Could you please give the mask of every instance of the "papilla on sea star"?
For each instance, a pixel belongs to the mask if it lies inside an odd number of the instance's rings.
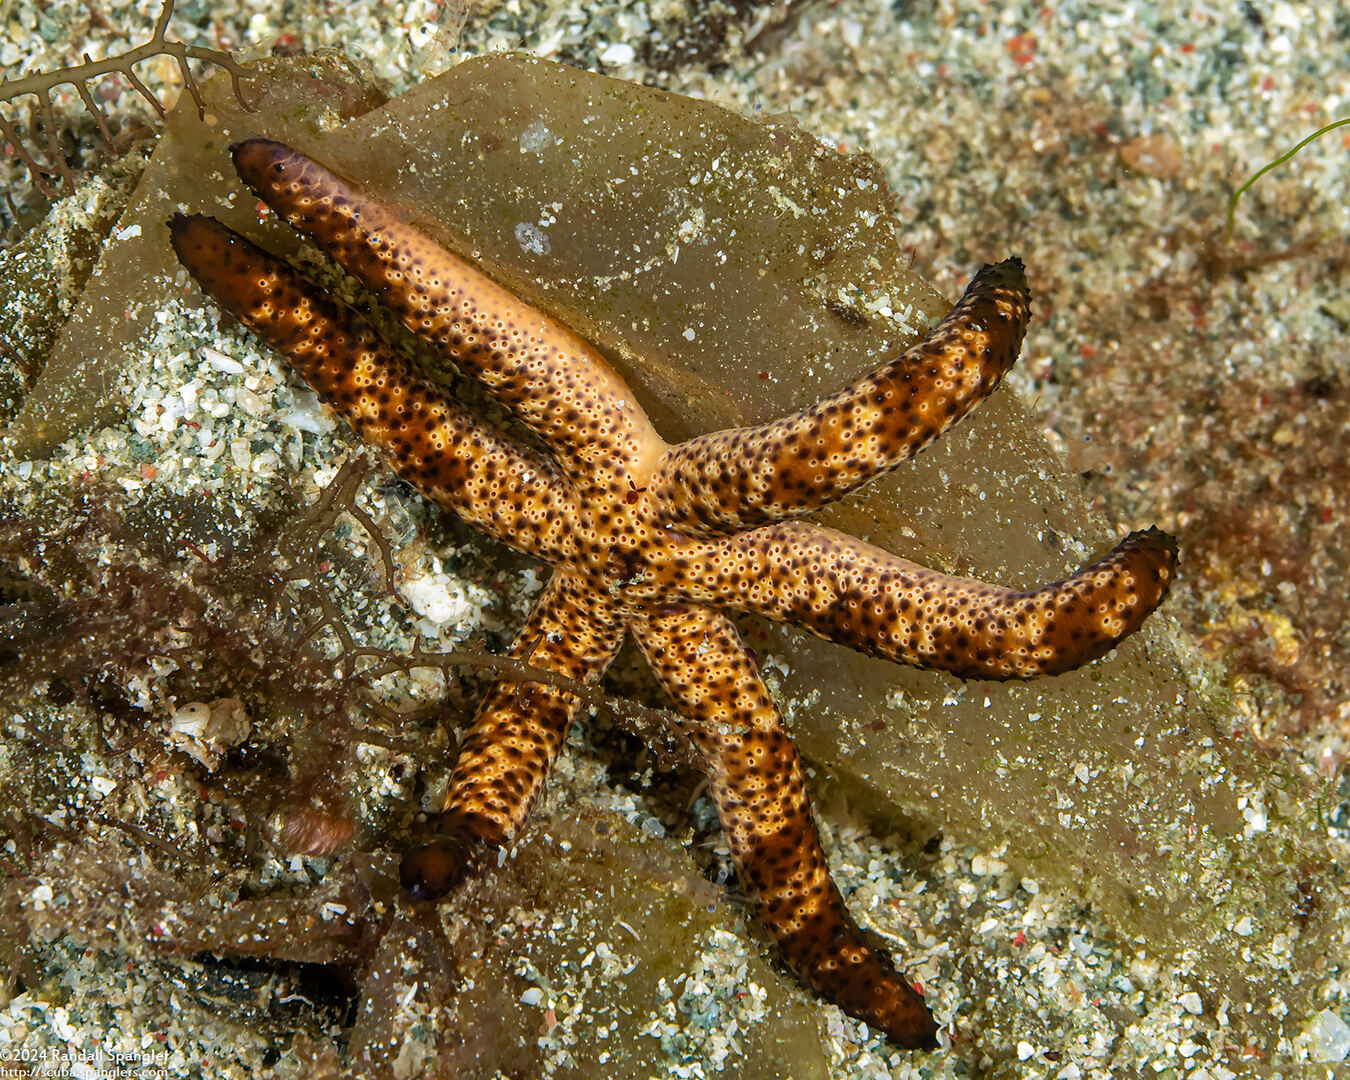
[[[591,684],[599,680],[629,633],[691,727],[740,881],[791,970],[823,996],[908,1048],[933,1048],[938,1031],[921,997],[859,930],[828,873],[793,742],[727,610],[784,620],[869,654],[966,678],[1023,679],[1062,672],[1101,657],[1134,631],[1162,600],[1176,571],[1176,545],[1158,529],[1130,534],[1111,553],[1060,582],[1021,592],[935,572],[837,531],[794,520],[878,477],[921,450],[995,389],[1018,354],[1030,314],[1030,297],[1018,259],[982,268],[954,308],[924,339],[829,398],[774,422],[666,444],[629,389],[594,348],[320,165],[280,143],[252,138],[231,148],[237,170],[262,199],[366,285],[417,334],[479,381],[537,437],[545,451],[529,448],[464,410],[377,336],[367,321],[289,266],[209,218],[175,216],[169,224],[177,254],[205,291],[275,349],[369,442],[383,448],[397,472],[427,496],[492,537],[555,568],[510,652],[543,669]],[[546,683],[499,681],[490,688],[462,744],[432,836],[403,857],[401,880],[414,898],[441,897],[518,835],[546,781],[580,703],[576,696]]]

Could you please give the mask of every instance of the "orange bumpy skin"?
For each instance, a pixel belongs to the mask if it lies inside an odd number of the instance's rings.
[[[659,438],[628,387],[593,348],[324,168],[279,143],[254,138],[232,148],[239,175],[277,212],[367,285],[414,331],[478,380],[540,439],[543,453],[525,447],[464,411],[381,341],[363,318],[277,259],[207,217],[176,217],[169,223],[176,251],[205,291],[271,345],[420,491],[486,533],[556,568],[512,650],[542,668],[585,682],[599,681],[627,634],[633,635],[661,683],[690,724],[740,879],[788,966],[817,992],[908,1048],[933,1048],[937,1030],[920,996],[861,934],[832,880],[818,838],[796,749],[726,608],[788,621],[872,655],[972,678],[1021,679],[1068,670],[1108,653],[1160,604],[1176,571],[1176,545],[1157,529],[1130,535],[1106,557],[1058,583],[1021,593],[933,572],[843,534],[792,519],[843,495],[915,454],[991,393],[1017,356],[1029,317],[1030,297],[1017,259],[981,269],[959,303],[922,341],[824,401],[769,424],[706,435],[672,447]],[[434,838],[405,855],[401,877],[412,896],[438,898],[519,833],[547,778],[580,702],[567,691],[543,684],[500,682],[489,691],[461,747]]]

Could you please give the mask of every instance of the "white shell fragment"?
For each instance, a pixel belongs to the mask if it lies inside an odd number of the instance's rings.
[[[177,748],[184,751],[210,771],[215,769],[226,752],[246,739],[252,728],[240,698],[228,697],[209,702],[190,702],[177,707],[172,714],[169,741]]]
[[[1338,1063],[1346,1060],[1350,1053],[1350,1026],[1336,1013],[1329,1009],[1324,1009],[1310,1019],[1304,1034],[1309,1040],[1313,1060],[1324,1063]]]

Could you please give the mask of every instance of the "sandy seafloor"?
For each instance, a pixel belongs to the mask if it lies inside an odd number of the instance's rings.
[[[1222,659],[1250,734],[1341,785],[1350,723],[1350,639],[1340,587],[1350,563],[1345,543],[1350,372],[1345,358],[1349,137],[1334,131],[1258,183],[1239,207],[1233,243],[1222,243],[1227,198],[1238,182],[1312,130],[1350,112],[1350,17],[1333,5],[1081,3],[1059,5],[787,3],[727,14],[717,44],[688,31],[689,50],[662,49],[697,6],[674,3],[529,4],[515,0],[472,7],[452,49],[458,12],[438,5],[325,4],[182,6],[174,25],[181,38],[239,50],[280,43],[287,51],[337,45],[363,56],[394,93],[470,54],[515,47],[753,111],[785,112],[838,147],[869,149],[889,176],[918,270],[953,296],[980,264],[1016,252],[1027,262],[1039,312],[1014,380],[1109,520],[1125,528],[1157,523],[1179,535],[1188,572],[1168,610],[1210,656]],[[846,818],[826,818],[827,842],[844,892],[940,910],[1002,875],[1008,882],[986,914],[989,938],[1024,941],[1041,984],[1073,986],[1086,998],[1128,998],[1142,1017],[1124,1033],[1085,1026],[1057,1050],[986,1029],[983,1061],[916,1061],[826,1006],[830,1070],[842,1078],[1003,1070],[1000,1075],[1234,1077],[1260,1065],[1223,1044],[1221,1018],[1203,1015],[1166,975],[1110,955],[1110,935],[1069,897],[1048,897],[988,851],[951,849],[940,863],[938,894],[917,895],[885,873],[890,851]],[[249,1075],[264,1059],[258,1046],[216,1046],[188,1009],[163,1028],[163,998],[127,973],[114,984],[98,974],[100,958],[76,949],[60,1008],[20,994],[0,1014],[0,1047],[53,1047],[85,1043],[80,995],[119,999],[121,1029],[166,1031],[172,1075]],[[8,2],[0,19],[0,65],[17,73],[56,66],[140,36],[156,4],[88,6]],[[1350,1048],[1350,982],[1329,978],[1321,1024],[1288,1050],[1293,1061],[1340,1061]],[[737,1056],[711,1038],[702,1051],[665,1058],[654,1034],[651,1076],[737,1075]],[[449,634],[470,634],[480,583],[441,580],[460,599]],[[168,363],[138,376],[140,396],[171,395],[181,372]],[[513,600],[492,615],[501,631],[522,613],[532,582],[511,583]],[[639,791],[605,789],[602,798],[642,808]],[[136,108],[129,93],[108,102],[112,113]],[[1010,978],[1011,1010],[1031,993]],[[285,381],[261,356],[256,377]],[[226,369],[210,401],[226,401]]]

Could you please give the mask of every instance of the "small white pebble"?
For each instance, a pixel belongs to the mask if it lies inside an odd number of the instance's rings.
[[[99,796],[105,797],[117,788],[117,782],[108,777],[102,776],[96,776],[91,778],[90,785]]]
[[[634,61],[636,54],[632,46],[626,43],[614,43],[607,46],[599,55],[598,59],[602,64],[614,66],[629,64]]]
[[[1028,1042],[1022,1039],[1017,1046],[1017,1055],[1020,1061],[1027,1061],[1035,1052],[1035,1048]]]
[[[213,369],[232,374],[244,374],[245,368],[238,361],[213,348],[205,347],[202,350],[202,356]]]
[[[1197,1015],[1203,1013],[1203,1005],[1197,992],[1191,991],[1182,995],[1179,1001],[1182,1008],[1189,1013]]]
[[[530,987],[521,994],[519,1000],[524,1004],[531,1006],[538,1005],[542,999],[542,990],[537,987]]]
[[[1343,1021],[1338,1014],[1329,1009],[1324,1009],[1313,1017],[1305,1029],[1305,1034],[1310,1041],[1314,1061],[1325,1063],[1338,1063],[1344,1061],[1350,1054],[1350,1026]]]
[[[247,415],[256,418],[263,416],[268,410],[268,405],[259,395],[244,387],[238,387],[235,394],[235,400]]]

